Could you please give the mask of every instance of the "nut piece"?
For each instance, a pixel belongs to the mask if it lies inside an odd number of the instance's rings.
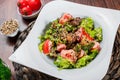
[[[1,34],[8,35],[14,33],[17,29],[18,28],[18,24],[17,20],[13,19],[12,19],[8,21],[5,21],[0,28],[0,31],[3,33]]]

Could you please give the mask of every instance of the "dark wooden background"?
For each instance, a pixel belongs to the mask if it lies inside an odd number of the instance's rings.
[[[21,32],[27,28],[27,25],[33,20],[25,20],[18,14],[17,7],[16,2],[17,4],[17,0],[0,0],[0,25],[5,21],[11,19],[11,18],[16,19],[19,21],[20,29]],[[12,80],[15,80],[13,79],[14,77],[14,69],[11,62],[8,60],[8,57],[12,54],[14,46],[18,36],[19,36],[19,35],[13,38],[10,38],[0,35],[0,58],[2,58],[2,60],[3,60],[8,64],[11,69],[13,77],[12,76]],[[120,10],[120,0],[67,0],[70,1],[77,3],[89,5],[94,6],[108,8],[119,10]],[[44,1],[44,5],[49,2],[53,0],[42,0]]]

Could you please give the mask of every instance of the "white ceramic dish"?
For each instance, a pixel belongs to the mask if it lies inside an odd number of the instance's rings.
[[[101,80],[104,76],[106,73],[110,62],[110,58],[112,53],[112,50],[116,32],[119,24],[120,22],[120,11],[108,9],[101,8],[83,5],[65,1],[52,1],[44,6],[39,15],[34,25],[33,29],[32,29],[27,37],[20,47],[14,52],[14,54],[9,57],[10,60],[26,66],[55,77],[66,80]],[[93,18],[97,26],[97,24],[98,24],[102,26],[103,30],[103,40],[101,44],[102,49],[98,56],[88,65],[85,67],[78,69],[70,69],[60,70],[60,72],[50,59],[41,53],[40,53],[38,49],[38,45],[40,41],[38,38],[45,28],[46,24],[47,24],[51,21],[54,20],[62,15],[65,12],[69,13],[76,17],[77,16],[89,16]]]
[[[18,34],[19,30],[19,25],[18,20],[14,19],[13,20],[17,22],[18,25],[16,30],[12,33],[10,34],[5,34],[1,32],[3,31],[0,31],[0,34],[7,37],[14,37]],[[9,19],[8,21],[10,21]],[[1,24],[1,26],[2,26],[2,25]]]
[[[17,28],[17,30],[11,34],[7,35],[3,34],[0,30],[0,34],[8,37],[14,37],[18,34],[19,30],[19,28]]]

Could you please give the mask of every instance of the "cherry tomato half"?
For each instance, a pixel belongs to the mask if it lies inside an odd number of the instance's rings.
[[[83,27],[80,27],[80,29],[77,29],[79,30],[75,33],[77,37],[77,39],[79,42],[82,38],[82,36],[85,36],[88,40],[93,41],[93,38],[87,33]]]

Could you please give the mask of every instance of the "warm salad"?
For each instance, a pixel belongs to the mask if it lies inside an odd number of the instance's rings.
[[[40,37],[41,43],[39,44],[39,48],[41,52],[42,52],[46,55],[52,57],[54,61],[54,64],[61,69],[62,69],[80,68],[87,65],[88,64],[97,56],[101,49],[100,44],[100,43],[102,40],[102,28],[100,27],[96,27],[94,26],[94,22],[92,18],[90,17],[81,18],[79,17],[74,17],[70,14],[68,13],[64,13],[61,17],[53,21],[48,24],[46,29],[44,33]]]

